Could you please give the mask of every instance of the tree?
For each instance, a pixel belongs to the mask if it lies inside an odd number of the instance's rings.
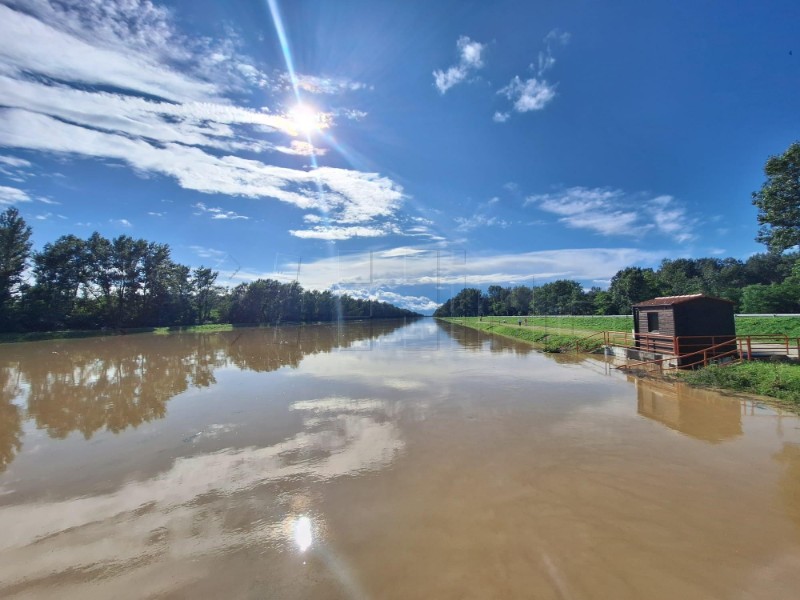
[[[655,274],[652,269],[644,269],[637,267],[629,267],[620,271],[612,278],[609,291],[620,314],[631,314],[631,305],[639,302],[658,296],[658,287]]]
[[[73,315],[80,288],[86,285],[88,276],[88,252],[86,242],[73,235],[61,236],[55,243],[46,243],[41,252],[34,253],[34,272],[36,284],[26,297],[27,313],[32,325],[37,328],[52,329],[60,329],[70,325],[69,321]]]
[[[780,253],[800,243],[800,142],[792,143],[783,155],[769,157],[764,168],[767,179],[758,192],[753,193],[753,204],[759,208],[758,221],[760,228],[755,241],[766,244],[771,252]]]
[[[22,281],[22,275],[26,267],[32,245],[30,241],[31,229],[20,216],[16,208],[12,207],[0,214],[0,326],[5,326],[13,321],[11,314],[12,300]]]
[[[193,282],[195,294],[195,301],[197,318],[198,324],[203,324],[209,320],[210,316],[212,301],[217,290],[214,284],[219,273],[213,271],[209,268],[200,266],[193,271]]]

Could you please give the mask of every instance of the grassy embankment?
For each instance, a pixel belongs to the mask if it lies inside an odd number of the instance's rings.
[[[0,343],[8,343],[51,340],[73,339],[144,333],[153,333],[163,335],[182,332],[211,332],[232,330],[235,326],[230,324],[204,324],[206,325],[163,327],[150,327],[100,330],[76,330],[18,333],[0,333]]]
[[[527,317],[527,325],[518,326],[520,317],[453,318],[443,320],[466,325],[483,331],[531,343],[546,352],[576,351],[576,344],[580,343],[580,350],[589,352],[601,346],[603,340],[600,336],[581,340],[597,332],[606,330],[629,331],[632,327],[631,317]],[[766,396],[777,399],[786,406],[800,411],[800,365],[791,363],[761,362],[746,362],[740,364],[725,366],[714,366],[687,372],[677,372],[676,377],[694,386],[716,388]],[[800,317],[738,317],[736,321],[738,335],[763,335],[780,334],[796,340],[800,335]]]

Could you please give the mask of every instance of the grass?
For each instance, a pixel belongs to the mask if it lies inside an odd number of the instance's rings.
[[[506,320],[508,324],[516,324],[519,319],[527,319],[528,326],[545,327],[572,335],[572,331],[587,335],[597,331],[631,331],[633,327],[633,316],[549,316],[521,317],[515,316],[493,317],[483,317],[483,321],[500,322]],[[791,338],[800,338],[800,315],[788,317],[735,317],[737,335],[786,335]],[[478,321],[478,317],[469,317],[466,322]]]
[[[185,332],[193,333],[223,331],[231,330],[236,326],[229,324],[207,324],[195,326],[149,327],[97,330],[74,330],[39,332],[13,333],[0,333],[0,344],[7,343],[25,342],[49,340],[75,339],[143,333],[153,333],[161,335],[167,335],[172,333]]]
[[[540,327],[531,324],[531,318],[528,318],[529,325],[518,326],[516,319],[510,317],[500,318],[493,318],[492,320],[475,318],[446,318],[442,321],[460,324],[482,331],[529,343],[547,352],[563,352],[576,351],[576,346],[579,340],[587,336],[587,330],[576,330],[574,334],[566,328]],[[598,337],[581,343],[581,351],[591,351],[598,348],[602,345],[602,338]]]
[[[786,335],[791,338],[796,338],[800,337],[800,316],[793,317],[736,317],[736,330],[738,335],[766,335],[773,334]]]
[[[479,330],[529,343],[547,352],[564,352],[575,351],[578,342],[581,351],[589,352],[602,346],[603,338],[599,336],[586,340],[586,336],[598,331],[609,330],[630,330],[631,318],[617,317],[546,317],[513,317],[485,317],[481,318],[450,318],[442,320],[464,325]],[[681,371],[672,376],[693,386],[756,394],[776,399],[780,405],[800,412],[800,364],[777,362],[762,362],[758,361],[724,366],[715,365],[692,371]],[[737,332],[741,335],[787,334],[791,337],[800,337],[800,317],[737,317]],[[523,319],[522,327],[517,323]]]
[[[694,371],[679,372],[675,377],[696,387],[718,388],[756,394],[778,399],[782,404],[795,410],[800,410],[800,364],[769,362],[745,362],[733,365],[725,366],[714,365]]]

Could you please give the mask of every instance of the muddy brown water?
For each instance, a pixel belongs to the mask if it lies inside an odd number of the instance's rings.
[[[0,346],[0,597],[77,599],[114,598],[374,598],[707,599],[800,598],[800,420],[751,400],[629,380],[595,357],[545,356],[513,342],[425,319],[411,323],[391,322],[239,330],[214,334],[147,335]]]

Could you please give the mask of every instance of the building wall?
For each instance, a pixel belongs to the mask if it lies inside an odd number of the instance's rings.
[[[637,309],[638,319],[636,332],[641,334],[656,333],[663,335],[675,336],[675,320],[672,307],[642,307]],[[656,312],[659,316],[659,330],[656,332],[650,332],[648,329],[648,313]]]
[[[702,335],[717,336],[730,335],[735,336],[735,324],[733,304],[709,298],[703,298],[675,305],[675,336],[693,336]]]
[[[637,347],[641,349],[665,352],[671,352],[672,342],[645,338],[644,334],[655,333],[660,335],[679,338],[678,354],[682,355],[713,346],[730,339],[731,343],[730,348],[726,346],[716,349],[715,354],[735,349],[735,325],[733,304],[713,298],[700,298],[693,300],[669,305],[642,307],[635,308],[635,331],[643,337],[637,337]],[[648,313],[657,313],[659,317],[659,327],[657,332],[649,332],[648,327]],[[683,362],[690,364],[703,357],[690,357]]]

